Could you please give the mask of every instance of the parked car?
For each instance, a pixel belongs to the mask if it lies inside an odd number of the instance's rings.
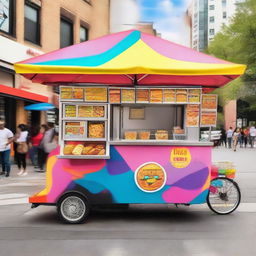
[[[202,131],[201,134],[201,140],[204,141],[210,141],[214,143],[214,146],[218,146],[220,142],[221,135],[221,131],[219,130],[217,130],[209,132],[209,130],[207,131]],[[211,134],[209,140],[209,133]]]

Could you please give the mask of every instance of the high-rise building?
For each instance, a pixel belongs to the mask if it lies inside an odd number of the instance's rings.
[[[192,0],[190,5],[186,13],[191,22],[189,24],[191,32],[190,44],[192,48],[199,51],[203,51],[207,47],[209,43],[214,37],[221,29],[223,25],[228,25],[231,19],[235,13],[238,4],[245,0]]]

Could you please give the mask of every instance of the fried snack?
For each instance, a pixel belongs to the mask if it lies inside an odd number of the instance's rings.
[[[123,134],[125,134],[125,139],[128,140],[136,140],[137,138],[137,132],[135,131],[127,131]]]
[[[168,131],[166,130],[157,130],[155,134],[156,141],[157,140],[168,140]]]
[[[173,134],[184,134],[185,133],[184,129],[182,129],[179,127],[174,127],[173,130]]]
[[[139,134],[139,139],[142,140],[149,140],[150,138],[150,132],[148,131],[140,131]]]
[[[135,101],[135,90],[133,89],[122,89],[122,103],[134,103]]]
[[[188,102],[199,103],[200,101],[200,90],[198,89],[190,89],[189,91],[188,98]]]
[[[90,150],[94,147],[94,144],[87,144],[89,145],[85,145],[82,152],[83,155],[87,155]]]
[[[78,106],[78,117],[93,117],[93,106]]]
[[[176,102],[187,102],[187,90],[177,90],[176,93]]]
[[[214,111],[217,107],[217,95],[207,94],[208,95],[203,95],[202,98],[202,109],[214,109]]]
[[[107,88],[91,87],[89,88],[85,88],[85,101],[102,102],[107,102]]]
[[[89,138],[104,138],[104,123],[89,123]]]
[[[104,117],[105,111],[104,110],[104,106],[93,106],[93,115],[92,113],[93,117]]]
[[[73,91],[73,98],[76,99],[83,99],[84,95],[83,96],[84,92],[83,88],[74,88]]]
[[[106,154],[106,150],[105,149],[101,149],[99,153],[97,154],[100,155],[105,155]]]
[[[120,103],[121,99],[121,93],[120,89],[110,89],[109,92],[109,102],[112,103]]]
[[[81,155],[84,147],[83,144],[79,144],[77,145],[76,145],[72,152],[73,155]]]
[[[175,89],[164,89],[163,92],[163,102],[168,103],[174,103],[176,100],[176,93]]]
[[[163,93],[162,89],[151,89],[150,92],[150,102],[153,103],[162,103],[163,99]]]
[[[91,155],[98,155],[99,153],[102,149],[100,149],[96,147],[93,148],[86,154]]]
[[[61,100],[62,99],[72,99],[73,95],[72,94],[72,87],[62,87],[60,93]]]
[[[74,150],[75,146],[74,144],[67,144],[64,146],[63,153],[65,155],[71,155],[73,150]]]
[[[140,89],[136,90],[136,102],[149,102],[149,90],[147,89]]]
[[[74,105],[66,105],[65,108],[65,117],[76,117],[76,106]]]

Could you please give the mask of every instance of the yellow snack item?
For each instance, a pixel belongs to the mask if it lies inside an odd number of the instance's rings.
[[[83,155],[87,155],[88,153],[94,146],[93,144],[89,144],[85,146],[84,147],[82,153]]]
[[[77,145],[76,145],[72,152],[73,155],[81,155],[84,147],[83,144],[79,144]]]
[[[168,140],[168,131],[164,130],[157,130],[155,134],[155,136],[156,140]]]
[[[128,140],[136,140],[137,138],[137,132],[135,131],[126,131],[125,134],[125,139]]]
[[[69,144],[68,144],[64,146],[63,153],[65,155],[71,155],[73,150],[75,147],[75,145]]]

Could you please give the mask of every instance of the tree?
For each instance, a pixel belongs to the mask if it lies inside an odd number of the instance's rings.
[[[256,0],[247,0],[243,3],[238,4],[236,13],[232,19],[229,26],[223,26],[221,31],[214,37],[207,50],[208,53],[231,62],[239,63],[247,65],[247,69],[244,75],[240,78],[233,81],[223,88],[216,90],[216,92],[219,96],[221,105],[223,106],[227,100],[236,99],[242,99],[245,101],[256,101],[256,82],[255,84],[256,76]]]

